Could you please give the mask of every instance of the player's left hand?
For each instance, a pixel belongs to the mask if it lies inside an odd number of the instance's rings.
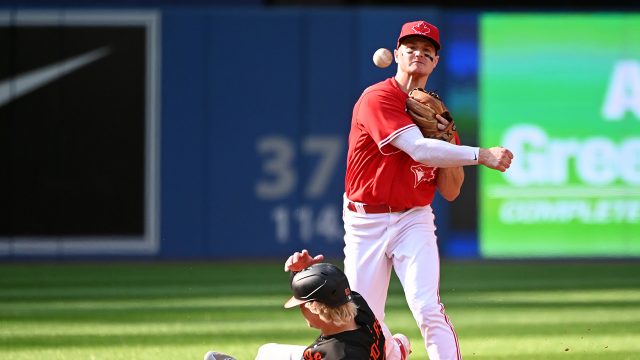
[[[300,252],[296,252],[289,257],[286,261],[284,265],[284,271],[293,271],[297,272],[302,270],[312,265],[323,261],[325,257],[321,254],[312,257],[306,249],[305,249]]]

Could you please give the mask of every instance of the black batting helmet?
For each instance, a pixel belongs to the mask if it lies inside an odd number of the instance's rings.
[[[351,290],[346,275],[337,267],[328,263],[317,263],[295,274],[291,282],[293,296],[285,303],[284,308],[290,308],[311,301],[318,301],[330,307],[337,307],[351,301]]]

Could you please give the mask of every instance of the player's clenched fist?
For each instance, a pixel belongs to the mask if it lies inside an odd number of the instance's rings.
[[[513,153],[509,150],[503,147],[494,147],[490,148],[480,148],[478,160],[479,163],[493,169],[503,172],[510,167],[511,162],[513,158]]]

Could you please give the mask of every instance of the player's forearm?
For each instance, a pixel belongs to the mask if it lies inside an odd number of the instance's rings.
[[[453,167],[449,168],[442,168],[438,169],[438,175],[436,181],[436,185],[438,190],[442,197],[449,201],[452,201],[456,199],[460,193],[461,187],[464,181],[464,172],[463,167]]]
[[[478,158],[479,148],[461,145],[455,145],[440,140],[424,138],[418,127],[414,127],[407,130],[396,137],[391,142],[392,145],[408,154],[416,161],[431,166],[443,168],[456,167],[478,164]]]

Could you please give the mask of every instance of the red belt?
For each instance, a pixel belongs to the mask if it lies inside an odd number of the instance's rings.
[[[362,204],[362,207],[365,213],[370,214],[388,213],[397,212],[404,212],[410,209],[404,208],[398,208],[385,205],[372,205]],[[355,212],[358,212],[356,204],[350,201],[347,205],[348,209]]]

